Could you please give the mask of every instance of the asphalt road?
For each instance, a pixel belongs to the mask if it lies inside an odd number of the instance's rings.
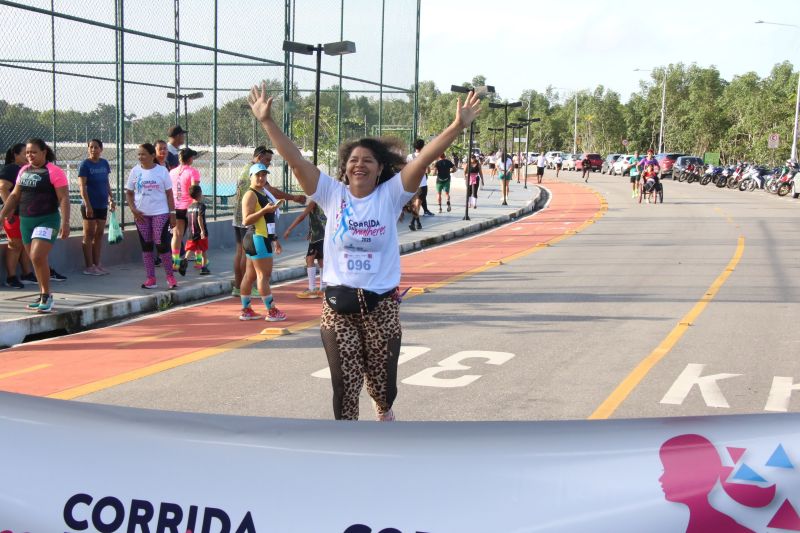
[[[631,197],[628,179],[594,174],[585,186],[576,173],[564,172],[556,186],[552,205],[543,211],[495,231],[405,258],[413,286],[428,286],[429,292],[403,302],[403,347],[395,412],[399,420],[522,420],[650,417],[800,411],[800,337],[796,334],[800,303],[800,238],[798,234],[798,202],[761,193],[747,193],[665,181],[665,204],[637,204]],[[329,380],[325,377],[326,363],[312,309],[305,323],[288,335],[262,340],[251,337],[139,379],[112,381],[78,400],[160,409],[315,419],[331,419]],[[372,419],[372,407],[364,391],[361,406],[363,419]],[[169,350],[175,337],[156,341],[155,350]],[[516,244],[530,237],[522,253],[502,246]],[[201,334],[188,317],[181,328]],[[503,258],[503,263],[479,268],[474,265]],[[461,265],[459,256],[479,263]],[[158,319],[171,320],[169,312]]]

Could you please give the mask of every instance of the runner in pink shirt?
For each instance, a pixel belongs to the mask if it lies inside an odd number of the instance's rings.
[[[179,153],[180,165],[169,172],[172,183],[176,216],[176,226],[173,231],[171,247],[172,253],[173,269],[180,271],[181,265],[185,274],[186,267],[181,257],[182,241],[187,225],[187,210],[193,201],[190,195],[190,189],[192,185],[199,184],[201,179],[199,171],[191,165],[198,153],[190,148],[184,148]]]

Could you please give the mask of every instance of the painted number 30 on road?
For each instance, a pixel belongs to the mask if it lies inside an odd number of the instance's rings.
[[[468,360],[483,360],[483,364],[499,366],[514,358],[514,353],[476,350],[458,352],[438,362],[436,366],[429,367],[401,381],[405,384],[430,387],[449,388],[464,387],[474,382],[480,378],[481,374],[467,373],[454,377],[441,377],[446,371],[448,376],[452,376],[454,372],[466,372],[473,368],[464,362]],[[398,364],[403,364],[432,350],[428,347],[416,346],[403,346],[401,349]],[[328,367],[313,373],[312,376],[324,379],[330,379],[330,371]]]

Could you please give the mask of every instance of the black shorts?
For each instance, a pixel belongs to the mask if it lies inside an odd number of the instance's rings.
[[[543,176],[545,168],[546,167],[538,167],[537,165],[537,176]]]
[[[488,165],[490,169],[494,170],[495,168],[495,164],[493,163],[489,163]]]
[[[309,256],[313,257],[318,260],[323,260],[324,256],[324,240],[309,243],[309,244],[306,256],[309,257]]]
[[[181,220],[188,221],[187,214],[187,209],[176,209],[175,212],[176,216],[176,220]]]
[[[633,183],[637,183],[639,179],[639,177],[637,176],[630,176],[630,182]]]
[[[93,217],[88,217],[86,213],[86,209],[84,205],[81,205],[80,209],[83,220],[101,220],[105,221],[107,218],[108,208],[99,208],[93,209]]]
[[[244,236],[247,231],[246,227],[233,226],[236,242],[237,244],[241,244]]]

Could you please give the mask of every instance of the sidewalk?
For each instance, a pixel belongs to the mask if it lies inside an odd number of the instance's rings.
[[[65,282],[50,282],[55,298],[55,313],[39,314],[28,311],[25,305],[37,296],[37,285],[27,285],[24,290],[0,288],[0,346],[12,346],[31,336],[71,333],[102,324],[201,300],[231,294],[233,272],[234,238],[231,230],[230,239],[223,247],[209,250],[211,276],[200,276],[191,265],[185,278],[178,277],[178,290],[166,290],[163,268],[157,267],[159,289],[147,290],[139,288],[145,276],[141,261],[115,266],[109,276],[85,276],[79,271],[63,273],[69,277]],[[406,215],[403,222],[397,223],[401,254],[484,230],[540,208],[545,199],[530,177],[528,189],[512,180],[508,206],[501,206],[500,183],[487,178],[485,187],[479,191],[478,209],[469,211],[470,221],[464,221],[465,186],[463,174],[460,170],[452,179],[452,211],[439,214],[433,178],[429,187],[428,206],[436,215],[422,217],[423,230],[412,232],[409,228],[410,217]],[[306,277],[304,257],[308,245],[303,235],[294,234],[288,239],[282,241],[283,253],[276,257],[272,283]]]

